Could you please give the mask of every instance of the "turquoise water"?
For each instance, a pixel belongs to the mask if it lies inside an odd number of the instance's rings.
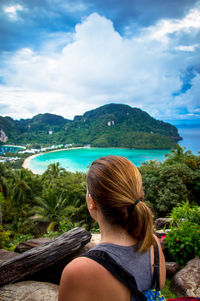
[[[14,146],[7,146],[4,145],[0,146],[0,154],[3,154],[7,152],[11,152],[15,153],[20,149],[24,149],[22,147]]]
[[[94,160],[103,156],[112,155],[124,156],[131,161],[137,166],[138,166],[143,162],[156,159],[160,161],[164,159],[164,155],[170,151],[168,150],[146,150],[107,148],[90,148],[86,149],[85,149],[63,150],[65,151],[54,152],[43,154],[33,158],[29,161],[28,168],[32,170],[33,172],[41,174],[45,171],[49,164],[59,162],[62,167],[71,172],[80,171],[86,172],[88,169],[88,167]]]

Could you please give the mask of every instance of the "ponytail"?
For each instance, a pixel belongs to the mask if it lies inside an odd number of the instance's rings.
[[[153,230],[153,224],[152,213],[149,207],[142,201],[143,202],[140,202],[135,206],[133,210],[129,210],[129,214],[128,218],[126,222],[126,228],[128,233],[138,240],[138,251],[140,252],[144,252],[148,250],[153,243],[154,242],[153,233],[152,228]]]

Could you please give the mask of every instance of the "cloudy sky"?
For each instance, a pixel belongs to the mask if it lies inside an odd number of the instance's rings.
[[[82,114],[86,111],[108,103],[122,103],[141,108],[157,119],[168,121],[182,120],[190,122],[200,120],[200,0],[76,0],[0,0],[0,115],[13,117],[14,119],[29,118],[39,113],[49,112],[73,119],[74,115]]]

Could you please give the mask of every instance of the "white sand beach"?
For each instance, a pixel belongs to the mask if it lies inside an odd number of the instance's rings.
[[[22,165],[22,167],[28,169],[29,161],[33,158],[38,156],[41,155],[48,153],[63,151],[68,150],[80,149],[89,148],[89,146],[85,146],[81,147],[78,147],[64,148],[50,151],[38,153],[30,156],[25,159]]]
[[[26,149],[26,147],[17,145],[3,145],[4,147],[8,147],[19,148]]]
[[[33,155],[32,155],[26,158],[24,161],[22,165],[23,168],[28,169],[28,164],[31,159],[37,156],[43,154],[41,153]]]

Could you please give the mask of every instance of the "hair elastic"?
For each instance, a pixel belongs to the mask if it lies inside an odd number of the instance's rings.
[[[137,204],[141,201],[143,200],[140,198],[139,199],[138,198],[132,206],[133,210]]]
[[[140,198],[136,200],[135,203],[134,203],[130,205],[128,210],[129,214],[129,219],[132,218],[132,214],[137,204],[141,201],[143,200]]]

